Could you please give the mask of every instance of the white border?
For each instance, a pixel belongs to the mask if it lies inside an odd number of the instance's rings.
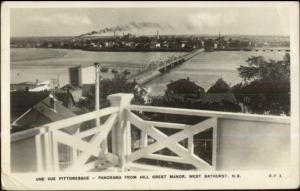
[[[1,87],[1,145],[2,185],[8,189],[39,189],[43,190],[56,189],[152,189],[230,189],[250,189],[287,188],[294,188],[299,187],[299,2],[225,2],[222,1],[218,2],[5,2],[1,4]],[[267,175],[272,172],[260,171],[209,172],[206,172],[211,174],[236,173],[240,173],[243,178],[239,179],[207,179],[183,180],[185,179],[175,180],[146,180],[130,181],[126,180],[104,181],[92,181],[88,182],[80,181],[56,181],[50,184],[34,181],[35,177],[42,176],[46,174],[10,174],[10,136],[9,132],[10,126],[9,122],[10,106],[10,96],[9,92],[10,86],[10,59],[9,55],[10,19],[10,8],[17,8],[85,8],[108,7],[200,7],[271,7],[290,7],[290,28],[291,50],[291,101],[291,114],[291,147],[292,171],[279,172],[289,177],[286,179],[273,179],[275,180],[266,179]],[[97,176],[102,173],[79,173],[83,175]],[[138,173],[139,175],[146,174],[151,175],[155,173],[146,173]],[[120,175],[120,173],[110,173],[110,175]],[[61,176],[61,174],[52,174],[55,176]],[[168,173],[158,173],[162,175]],[[68,175],[75,175],[73,173]],[[198,173],[204,174],[205,172]]]

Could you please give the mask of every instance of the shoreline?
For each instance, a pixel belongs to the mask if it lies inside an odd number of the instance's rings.
[[[49,50],[54,54],[50,55],[47,55],[39,57],[33,58],[31,57],[25,58],[14,60],[11,58],[15,57],[11,54],[11,50],[13,49],[17,50],[18,49],[40,49],[44,50],[45,49],[46,51],[46,48],[39,48],[33,47],[35,48],[10,48],[10,56],[11,62],[19,62],[28,61],[45,60],[57,58],[61,58],[66,56],[68,54],[63,52],[62,52],[58,49]]]
[[[175,49],[156,48],[145,49],[127,48],[102,48],[98,49],[92,48],[66,48],[54,47],[50,48],[46,47],[10,47],[10,49],[48,49],[61,50],[59,49],[66,50],[77,50],[95,52],[190,52],[197,49],[179,49],[173,48]]]

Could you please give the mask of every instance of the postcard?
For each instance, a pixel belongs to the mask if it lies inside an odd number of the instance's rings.
[[[115,2],[58,2],[3,2],[1,8],[1,165],[2,188],[9,190],[121,190],[228,189],[262,189],[299,188],[299,2],[193,2],[173,1],[139,2],[135,1]]]

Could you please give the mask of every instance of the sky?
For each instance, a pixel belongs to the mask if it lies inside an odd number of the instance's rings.
[[[124,31],[117,32],[117,36],[124,32],[129,32],[138,35],[146,34],[149,35],[155,35],[159,30],[159,34],[190,34],[215,35],[220,33],[224,35],[289,35],[290,29],[289,12],[288,8],[271,7],[251,8],[226,7],[220,8],[209,8],[203,7],[201,8],[43,8],[11,9],[10,31],[12,37],[19,36],[75,36],[95,30],[119,26],[125,26],[132,22],[139,23],[147,22],[158,24],[151,27],[146,27],[130,28]],[[107,33],[103,35],[112,35],[112,33]]]

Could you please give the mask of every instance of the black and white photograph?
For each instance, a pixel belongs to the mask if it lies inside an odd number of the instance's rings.
[[[3,186],[12,189],[148,189],[267,188],[299,188],[299,2],[136,2],[123,2],[4,2],[1,7],[1,120],[2,148]]]

